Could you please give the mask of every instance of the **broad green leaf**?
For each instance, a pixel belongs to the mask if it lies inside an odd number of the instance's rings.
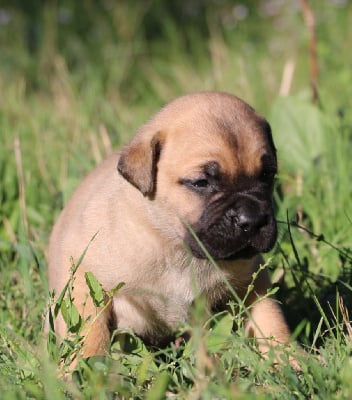
[[[225,313],[215,324],[209,333],[207,340],[207,348],[210,353],[214,353],[221,350],[228,341],[232,331],[233,325],[233,317],[229,313]]]
[[[149,391],[146,398],[148,400],[162,400],[166,398],[165,394],[169,384],[170,378],[167,372],[164,371],[157,377],[153,385]]]
[[[142,360],[137,369],[136,377],[137,379],[137,384],[141,384],[151,377],[151,374],[156,375],[154,374],[158,372],[158,369],[153,359],[153,356],[149,353],[145,355],[143,355]]]
[[[81,317],[77,309],[73,303],[69,299],[65,298],[62,302],[60,310],[70,332],[78,332],[81,326]]]
[[[272,127],[274,141],[278,150],[279,161],[284,160],[286,166],[293,171],[300,171],[305,173],[309,173],[318,164],[321,157],[325,155],[328,150],[327,134],[331,134],[331,130],[328,127],[328,122],[326,117],[319,108],[311,104],[308,99],[301,98],[297,96],[280,97],[274,102],[269,119]]]
[[[96,307],[100,307],[104,305],[104,300],[105,294],[104,290],[102,286],[93,273],[89,272],[86,272],[85,275],[86,282],[88,286],[90,291],[90,295]]]
[[[116,341],[111,348],[119,349],[126,353],[137,354],[143,356],[147,356],[150,354],[148,350],[142,340],[138,337],[130,330],[122,331],[119,330],[118,334],[116,336]]]

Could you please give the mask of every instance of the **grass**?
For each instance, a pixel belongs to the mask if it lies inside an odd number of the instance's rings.
[[[352,37],[351,5],[336,6],[337,2],[311,1],[317,22],[319,78],[319,104],[312,104],[309,83],[308,33],[296,2],[279,3],[279,9],[263,16],[263,12],[270,2],[248,3],[248,16],[241,21],[231,2],[209,2],[187,15],[186,2],[136,2],[133,8],[126,2],[84,2],[82,11],[68,1],[61,4],[47,3],[32,9],[19,3],[0,8],[0,322],[0,387],[5,399],[46,398],[54,399],[77,398],[119,398],[252,399],[349,399],[352,395],[352,329],[349,317],[352,305],[351,186],[352,123],[349,87],[352,82],[352,57],[348,47]],[[147,348],[130,332],[119,332],[109,357],[81,361],[72,381],[61,380],[59,362],[67,360],[78,337],[59,348],[43,338],[42,332],[48,297],[45,254],[51,226],[80,179],[114,148],[127,141],[138,126],[166,102],[182,93],[207,89],[225,90],[240,95],[270,119],[278,149],[280,168],[275,195],[280,234],[277,246],[267,257],[277,293],[295,337],[306,351],[300,358],[302,373],[297,373],[288,365],[287,358],[295,349],[288,349],[277,369],[270,368],[270,360],[263,360],[242,329],[231,334],[232,315],[204,316],[201,298],[195,306],[189,324],[181,328],[192,332],[192,340],[160,350]],[[286,97],[279,96],[284,68],[295,67]]]

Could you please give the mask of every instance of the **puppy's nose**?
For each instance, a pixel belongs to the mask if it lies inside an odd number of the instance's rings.
[[[239,212],[236,219],[237,225],[242,231],[247,233],[251,233],[258,229],[266,224],[268,219],[267,215],[260,215],[252,213],[248,210],[239,210]]]

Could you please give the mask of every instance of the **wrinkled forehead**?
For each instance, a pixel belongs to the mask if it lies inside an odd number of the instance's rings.
[[[237,114],[215,115],[211,112],[203,115],[193,115],[192,119],[182,118],[170,127],[165,146],[165,157],[170,157],[169,161],[180,171],[184,168],[195,171],[208,162],[216,161],[219,165],[222,172],[232,176],[241,175],[254,176],[261,168],[263,155],[270,154],[275,158],[275,152],[271,137],[270,127],[266,121],[256,114],[244,117]]]

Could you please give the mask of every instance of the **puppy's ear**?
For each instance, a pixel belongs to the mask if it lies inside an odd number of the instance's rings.
[[[147,132],[142,128],[135,136],[130,143],[122,150],[117,168],[120,174],[129,182],[142,192],[143,196],[149,196],[154,193],[156,184],[157,165],[164,140],[164,136],[161,131],[154,134]]]

